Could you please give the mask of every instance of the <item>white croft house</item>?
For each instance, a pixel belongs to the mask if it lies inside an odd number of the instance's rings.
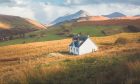
[[[97,51],[98,49],[97,45],[88,37],[90,36],[77,35],[75,36],[74,36],[70,45],[69,46],[69,51],[71,54],[80,55],[93,52]]]

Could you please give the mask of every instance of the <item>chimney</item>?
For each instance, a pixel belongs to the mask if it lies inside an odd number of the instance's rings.
[[[89,38],[91,36],[88,35],[87,37]]]
[[[81,35],[78,34],[77,36],[79,37]]]

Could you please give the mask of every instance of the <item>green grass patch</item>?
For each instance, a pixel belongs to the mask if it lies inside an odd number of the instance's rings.
[[[72,29],[72,32],[75,33],[80,33],[80,32],[86,35],[95,36],[104,36],[106,35],[102,32],[107,29],[108,29],[112,30],[110,29],[117,30],[122,30],[122,27],[120,26],[78,26],[80,27],[76,27]]]
[[[41,30],[29,33],[26,34],[26,37],[28,38],[23,38],[12,40],[7,41],[3,42],[0,42],[0,46],[4,46],[18,44],[28,43],[35,42],[41,42],[45,41],[58,40],[68,38],[68,36],[66,35],[72,34],[76,34],[81,33],[86,35],[95,36],[107,36],[102,32],[105,30],[115,30],[120,31],[124,29],[120,26],[84,26],[72,27],[74,26],[68,27],[64,27],[66,28],[59,26],[57,27],[50,28],[46,30]],[[70,30],[69,33],[69,34],[65,32],[65,34],[63,35],[56,35],[59,33],[63,32],[65,28],[65,30]],[[115,34],[114,31],[113,33]]]

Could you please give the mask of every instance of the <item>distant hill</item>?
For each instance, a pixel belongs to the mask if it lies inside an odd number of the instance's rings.
[[[140,16],[123,16],[125,17],[120,17],[114,19],[124,19],[133,20],[140,19]]]
[[[134,20],[130,19],[108,19],[110,20],[100,21],[92,21],[80,22],[73,23],[76,25],[81,25],[79,26],[84,25],[95,25],[106,26],[115,25],[120,26],[124,26],[131,25],[140,26],[140,19],[132,19]]]
[[[45,28],[45,26],[35,21],[27,19],[17,16],[4,15],[0,15],[0,24],[4,26],[0,26],[0,30],[2,27],[3,29],[6,28],[10,29],[15,28],[29,29],[41,29]]]
[[[123,14],[118,12],[113,12],[115,13],[112,13],[108,15],[102,15],[109,18],[113,18],[122,17],[127,16]]]
[[[45,29],[47,26],[38,22],[34,20],[28,19],[25,20],[27,21],[33,25],[37,27],[37,29]]]
[[[13,39],[15,35],[16,37],[15,36],[16,39],[18,34],[20,39],[20,37],[24,37],[24,34],[30,32],[32,32],[36,30],[44,29],[46,28],[45,26],[41,24],[36,21],[35,21],[28,19],[17,16],[4,15],[0,15],[0,41],[3,40]]]
[[[109,20],[109,18],[108,17],[100,16],[89,16],[85,17],[81,17],[77,19],[77,22],[88,21],[98,21]]]

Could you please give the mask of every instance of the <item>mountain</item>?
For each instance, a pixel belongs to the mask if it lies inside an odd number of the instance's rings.
[[[123,14],[118,12],[113,12],[115,13],[112,13],[108,15],[102,15],[109,18],[115,18],[127,16]]]
[[[63,16],[58,18],[51,23],[52,25],[57,24],[62,22],[75,20],[79,22],[84,21],[100,21],[112,19],[117,19],[119,17],[123,17],[127,16],[123,14],[118,12],[115,12],[108,15],[96,16],[90,16],[89,13],[88,13],[85,11],[81,10],[77,12],[76,13]]]
[[[81,10],[73,14],[63,16],[58,18],[51,23],[51,24],[55,24],[60,23],[66,21],[70,21],[74,19],[77,19],[81,17],[86,17],[90,15],[85,11]]]

